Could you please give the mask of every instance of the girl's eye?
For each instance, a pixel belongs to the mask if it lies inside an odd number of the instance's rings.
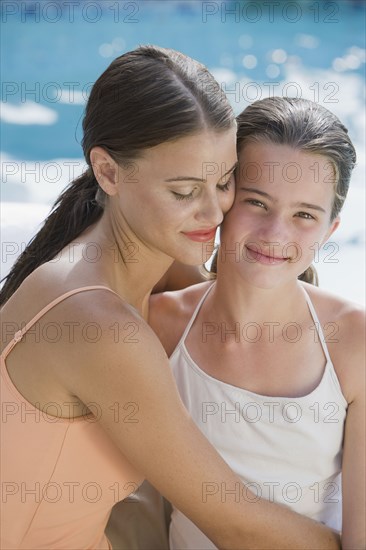
[[[315,218],[313,216],[306,212],[300,212],[296,214],[297,216],[302,218],[305,219],[314,220]]]
[[[258,200],[254,199],[248,199],[246,202],[255,206],[257,206],[265,209],[267,208],[265,204]]]

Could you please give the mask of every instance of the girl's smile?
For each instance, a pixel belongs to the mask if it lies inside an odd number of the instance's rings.
[[[282,264],[290,258],[278,255],[276,256],[272,253],[268,252],[268,254],[262,251],[260,247],[256,247],[253,243],[249,245],[245,245],[245,249],[247,254],[247,260],[251,259],[256,262],[262,263],[266,265],[277,265]]]

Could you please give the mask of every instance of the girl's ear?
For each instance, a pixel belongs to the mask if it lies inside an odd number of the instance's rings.
[[[90,153],[90,159],[92,168],[96,179],[105,193],[111,196],[117,194],[118,169],[118,165],[106,151],[101,147],[94,147]]]
[[[339,227],[341,220],[339,216],[337,216],[333,221],[330,226],[328,230],[321,243],[321,247],[322,246],[327,242],[330,237],[336,230]]]

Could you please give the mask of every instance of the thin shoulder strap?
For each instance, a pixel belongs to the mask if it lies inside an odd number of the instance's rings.
[[[175,349],[176,349],[182,344],[183,344],[197,316],[199,311],[203,304],[209,292],[210,292],[214,285],[214,282],[205,292],[199,301],[191,318],[185,329],[181,338]]]
[[[47,312],[59,303],[69,297],[75,294],[85,291],[93,290],[102,289],[109,291],[120,297],[116,292],[105,286],[99,285],[89,286],[77,288],[67,292],[55,299],[47,305],[37,314],[20,330],[16,332],[13,338],[4,349],[1,355],[5,360],[6,357],[17,343],[21,340],[26,332]]]
[[[304,287],[301,284],[301,288],[303,289],[306,301],[310,312],[313,319],[316,330],[324,353],[328,362],[331,363],[331,359],[326,343],[325,337],[323,332],[322,327],[314,307],[310,298]]]

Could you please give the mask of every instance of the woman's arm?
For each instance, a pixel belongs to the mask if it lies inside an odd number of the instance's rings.
[[[70,308],[70,316],[83,323],[92,318],[97,319],[102,331],[102,337],[94,344],[83,342],[70,352],[69,362],[64,355],[60,372],[66,386],[85,403],[97,402],[101,411],[100,423],[128,459],[170,501],[193,521],[220,548],[260,550],[339,549],[338,536],[323,525],[292,512],[289,508],[263,500],[251,502],[239,479],[203,436],[190,417],[180,399],[166,355],[154,333],[133,309],[123,305],[117,298],[102,291],[95,291],[92,300],[79,297],[78,308]],[[135,402],[138,407],[138,423],[115,422],[112,404],[116,402],[121,403]],[[111,320],[123,327],[128,323],[135,323],[134,342],[115,341],[115,333],[110,330]]]
[[[348,349],[353,351],[348,355],[347,373],[350,401],[346,418],[342,472],[343,517],[342,536],[342,550],[365,550],[366,546],[366,449],[365,445],[366,431],[366,421],[365,398],[366,389],[365,378],[365,350],[364,337],[365,325],[363,312],[357,312],[352,319],[348,319],[348,331],[350,340],[342,339],[351,343]]]
[[[366,529],[365,525],[366,519],[366,508],[365,501],[366,485],[365,434],[366,430],[365,419],[365,394],[358,395],[355,399],[349,406],[347,413],[342,474],[343,513],[342,546],[343,550],[365,550],[366,546]]]

